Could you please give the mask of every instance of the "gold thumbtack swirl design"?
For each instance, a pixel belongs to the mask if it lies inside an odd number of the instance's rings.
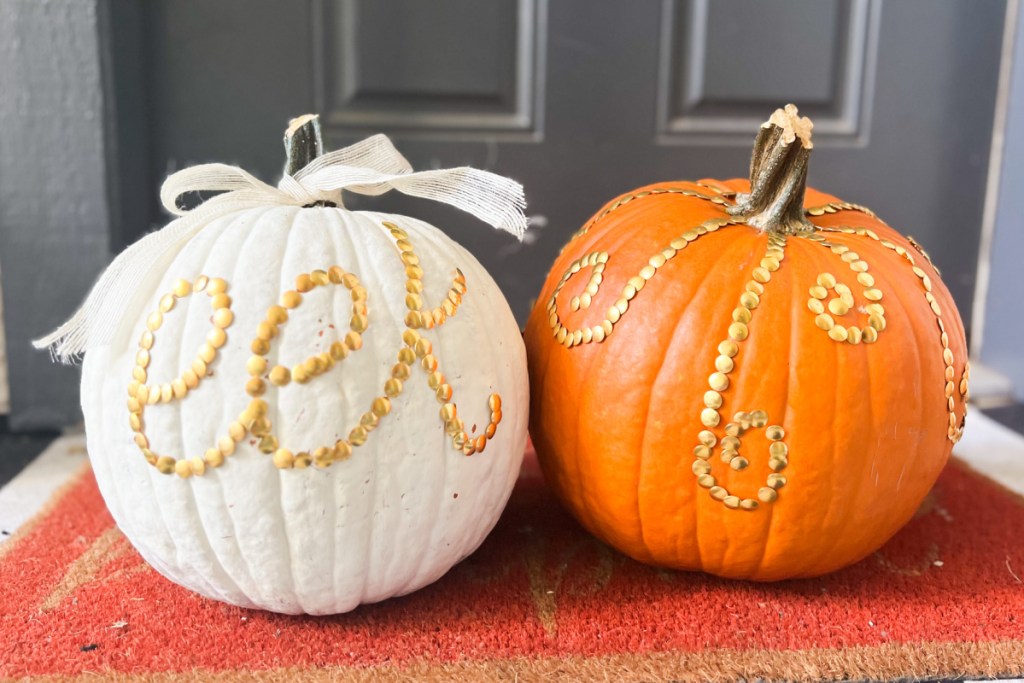
[[[201,276],[193,283],[178,279],[171,293],[160,298],[157,310],[148,317],[140,342],[128,392],[129,422],[136,444],[149,464],[164,474],[176,473],[183,478],[204,474],[208,467],[218,468],[248,434],[257,439],[258,450],[271,455],[274,465],[281,469],[328,466],[351,456],[355,447],[362,446],[392,409],[391,400],[400,395],[413,372],[412,366],[418,362],[426,375],[426,383],[440,404],[439,416],[453,447],[467,456],[484,451],[488,441],[495,437],[502,415],[501,396],[495,392],[488,397],[489,420],[481,435],[471,436],[458,414],[452,387],[441,370],[430,341],[419,332],[441,326],[458,311],[467,289],[466,278],[458,268],[443,301],[437,307],[427,308],[422,296],[424,271],[407,233],[392,222],[384,222],[404,266],[407,315],[395,363],[380,395],[375,397],[345,438],[307,450],[292,451],[281,445],[273,430],[266,393],[291,382],[306,384],[327,372],[362,348],[362,335],[370,327],[369,295],[357,276],[336,265],[297,275],[294,289],[284,292],[257,326],[246,368],[249,378],[244,387],[251,400],[245,410],[228,426],[227,433],[202,455],[179,459],[155,453],[145,432],[145,406],[181,400],[203,380],[224,344],[234,318],[226,280]],[[333,342],[327,351],[316,354],[291,367],[270,364],[266,356],[290,315],[314,289],[341,286],[348,290],[352,301],[349,329],[342,340]],[[151,350],[155,342],[154,333],[161,327],[164,315],[173,309],[179,299],[204,291],[211,299],[213,326],[190,368],[166,384],[147,384]]]
[[[862,296],[868,302],[861,307],[856,307],[853,293],[850,287],[828,272],[819,274],[815,284],[809,288],[808,308],[815,316],[815,325],[826,333],[835,342],[856,345],[862,342],[868,344],[874,343],[886,326],[885,310],[882,304],[883,292],[875,286],[874,276],[869,273],[869,264],[846,245],[832,243],[819,234],[807,235],[807,239],[828,248],[849,266],[862,290]],[[853,325],[846,326],[841,323],[858,308],[862,309],[868,316],[866,325],[861,326]],[[835,296],[828,299],[830,290]]]
[[[727,206],[731,204],[722,196],[705,194],[691,189],[679,187],[662,187],[630,193],[621,196],[599,214],[586,223],[582,228],[572,235],[562,250],[566,248],[574,241],[587,234],[594,225],[605,217],[626,205],[636,200],[652,196],[665,195],[676,195],[700,199],[719,206]],[[708,187],[714,191],[718,191]]]
[[[787,484],[787,477],[781,473],[788,465],[789,449],[784,440],[785,431],[781,425],[770,424],[767,412],[762,410],[735,412],[732,422],[725,424],[721,438],[714,430],[722,423],[723,394],[730,386],[729,375],[735,371],[741,346],[749,336],[749,326],[773,273],[779,269],[785,257],[786,234],[769,234],[767,248],[758,266],[754,268],[733,312],[726,338],[717,346],[718,354],[714,362],[714,372],[708,376],[708,389],[704,395],[704,406],[698,418],[705,428],[698,435],[691,469],[699,485],[706,490],[712,498],[730,509],[753,511],[762,503],[773,503],[778,497],[778,490]],[[717,446],[721,448],[720,459],[736,471],[742,471],[750,465],[749,458],[741,454],[742,436],[751,429],[763,429],[770,442],[768,457],[769,467],[772,471],[758,491],[757,498],[743,498],[729,491],[712,472],[711,459]]]
[[[840,226],[818,228],[822,232],[839,233],[867,238],[896,253],[899,258],[909,266],[918,280],[925,300],[935,317],[944,365],[944,381],[943,394],[945,398],[948,415],[947,437],[954,445],[962,438],[969,399],[969,387],[970,365],[966,362],[959,384],[955,383],[954,353],[949,345],[949,336],[946,331],[941,308],[932,291],[933,287],[931,280],[925,270],[918,266],[913,255],[904,247],[896,244],[889,240],[880,238],[874,231],[862,227]],[[962,418],[957,419],[954,397],[958,392],[960,396],[964,413]],[[931,264],[930,260],[918,244],[908,237],[908,242]]]
[[[235,444],[244,434],[237,439],[222,439],[217,449],[218,457],[207,460],[198,457],[177,460],[169,456],[156,454],[151,448],[149,440],[144,431],[144,414],[147,406],[181,400],[191,391],[197,388],[227,340],[226,329],[234,322],[227,282],[220,278],[212,278],[202,275],[193,283],[182,279],[176,280],[171,292],[161,297],[157,310],[148,316],[145,329],[141,336],[128,390],[129,423],[136,444],[149,464],[166,474],[176,472],[183,477],[204,473],[207,463],[216,466],[223,462],[222,451],[233,452]],[[201,291],[210,297],[213,324],[190,367],[173,380],[162,384],[147,384],[151,352],[155,344],[155,334],[163,324],[165,315],[171,312],[179,301]]]
[[[587,325],[572,329],[565,326],[558,312],[558,297],[568,282],[585,269],[591,268],[590,278],[581,292],[570,299],[569,308],[573,311],[584,310],[590,307],[593,299],[599,292],[604,279],[603,274],[610,259],[606,251],[594,251],[572,262],[559,280],[547,303],[549,322],[554,340],[568,348],[584,344],[602,342],[613,333],[615,324],[628,312],[630,303],[667,262],[673,259],[692,242],[704,235],[740,222],[730,218],[714,218],[685,231],[651,256],[646,264],[639,269],[638,273],[628,279],[615,303],[606,310],[603,319],[595,325]]]
[[[721,410],[740,348],[749,335],[749,324],[767,285],[785,257],[786,235],[770,233],[768,247],[758,267],[754,268],[733,312],[727,338],[720,343],[699,419],[705,428],[698,434],[691,469],[700,486],[708,490],[710,496],[730,509],[757,510],[760,504],[775,503],[788,478],[782,473],[790,461],[783,425],[770,424],[766,411],[736,412],[719,435],[715,430],[723,421]],[[932,281],[906,249],[880,237],[869,228],[813,226],[813,231],[792,236],[811,241],[831,250],[851,271],[865,303],[857,307],[853,289],[833,273],[822,272],[808,291],[807,309],[813,314],[814,324],[838,344],[874,344],[887,325],[883,291],[877,287],[868,263],[848,246],[829,241],[828,233],[841,233],[870,239],[893,251],[910,265],[922,288],[924,298],[936,318],[944,366],[944,394],[949,417],[947,438],[955,444],[962,436],[969,397],[970,363],[966,363],[958,385],[955,381],[954,357],[939,304],[932,292]],[[570,311],[588,310],[604,282],[604,271],[613,257],[599,248],[572,262],[563,274],[547,302],[549,322],[555,342],[569,349],[586,344],[604,342],[627,314],[631,302],[664,264],[699,236],[741,221],[727,217],[709,220],[674,239],[669,246],[653,255],[647,264],[624,285],[619,297],[597,325],[568,329],[558,311],[558,296],[570,281],[590,268],[590,275],[585,286],[569,300]],[[771,472],[755,498],[743,498],[728,491],[712,473],[711,458],[719,447],[721,460],[738,472],[751,465],[747,456],[740,453],[743,435],[753,429],[764,429],[769,442],[768,463]],[[622,196],[577,232],[569,243],[587,233],[595,223],[630,202],[660,194],[672,193],[706,200],[725,207],[734,193],[723,187],[697,183],[717,195],[711,196],[683,188],[662,188]],[[803,210],[807,218],[854,211],[877,219],[877,215],[865,206],[846,202],[832,202]],[[855,310],[867,315],[866,324],[842,324]],[[954,396],[959,395],[964,406],[964,419],[957,420]],[[931,264],[927,254],[911,237],[907,240]]]

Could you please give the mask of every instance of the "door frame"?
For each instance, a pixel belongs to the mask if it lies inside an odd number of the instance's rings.
[[[1016,275],[999,266],[993,267],[993,252],[996,243],[1017,227],[999,219],[1008,196],[1003,193],[1002,181],[1007,175],[1024,176],[1024,159],[1012,159],[1005,156],[1014,74],[1024,70],[1024,28],[1021,24],[1020,0],[1007,0],[995,108],[980,239],[975,288],[972,304],[972,323],[969,353],[972,365],[972,397],[982,405],[1024,399],[1024,377],[1010,377],[997,362],[990,366],[992,348],[1015,343],[1013,326],[996,325],[992,317],[988,315],[991,302],[990,295],[992,285],[1016,280]],[[1013,131],[1018,137],[1024,133]]]

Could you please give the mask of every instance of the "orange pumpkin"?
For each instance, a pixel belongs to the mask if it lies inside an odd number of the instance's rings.
[[[939,474],[964,426],[969,371],[964,328],[953,301],[926,253],[868,209],[805,187],[812,124],[790,105],[775,112],[757,135],[750,180],[658,183],[641,188],[609,202],[573,236],[554,265],[525,329],[531,384],[531,433],[547,480],[573,515],[597,537],[641,562],[738,578],[769,580],[820,575],[858,561],[877,549],[913,516]]]

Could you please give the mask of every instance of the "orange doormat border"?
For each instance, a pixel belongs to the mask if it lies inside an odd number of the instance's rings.
[[[0,548],[0,676],[45,681],[358,681],[518,679],[730,681],[740,679],[790,680],[991,677],[1024,673],[1024,500],[954,460],[915,519],[880,552],[855,566],[826,578],[769,585],[722,581],[708,576],[660,571],[629,560],[591,539],[563,512],[544,485],[533,459],[529,458],[502,520],[482,548],[438,583],[412,595],[329,618],[289,617],[225,606],[175,587],[146,566],[114,526],[87,468],[53,496],[43,511]]]

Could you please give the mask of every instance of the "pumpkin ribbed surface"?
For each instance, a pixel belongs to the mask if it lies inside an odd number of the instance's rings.
[[[494,525],[514,483],[524,449],[528,401],[524,350],[514,318],[496,285],[477,260],[435,228],[411,218],[338,209],[273,206],[234,213],[210,223],[149,278],[135,310],[127,311],[111,345],[89,351],[84,364],[82,390],[90,455],[101,491],[119,527],[152,565],[170,579],[215,599],[287,613],[336,613],[425,586],[474,550]],[[127,407],[129,384],[143,363],[147,382],[174,394]],[[454,404],[468,436],[485,450],[468,457],[453,444]],[[422,302],[422,310],[442,309],[442,323],[419,326],[409,338],[410,309]],[[187,371],[206,343],[221,342],[199,381]],[[221,277],[231,314],[210,307],[216,290],[189,291],[207,283]],[[288,315],[274,328],[259,327],[279,303]],[[421,292],[408,282],[408,267],[421,268]],[[287,307],[283,294],[307,289]],[[248,413],[256,396],[265,407],[260,414]],[[142,419],[129,424],[129,409],[134,407]],[[296,285],[297,277],[312,274],[314,282]],[[150,328],[153,313],[162,312],[159,326]],[[245,435],[234,425],[248,415]],[[404,341],[427,340],[403,350]],[[465,286],[452,292],[459,277]]]
[[[962,323],[949,293],[923,251],[864,209],[808,188],[803,203],[815,228],[795,235],[754,228],[727,212],[748,181],[650,184],[610,202],[570,241],[554,264],[526,328],[531,388],[531,434],[547,479],[567,508],[597,537],[637,559],[662,566],[761,580],[820,575],[856,561],[879,547],[909,520],[939,474],[962,430],[969,369]]]

